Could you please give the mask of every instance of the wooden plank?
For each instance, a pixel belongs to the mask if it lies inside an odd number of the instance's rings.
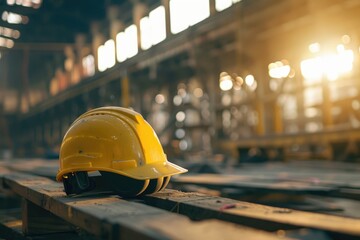
[[[355,199],[360,200],[360,176],[358,172],[359,167],[355,164],[324,161],[313,161],[309,162],[299,161],[292,161],[294,162],[278,163],[250,164],[244,164],[240,167],[230,172],[224,171],[222,175],[215,174],[213,175],[200,175],[192,176],[188,174],[177,178],[173,178],[173,183],[196,183],[202,186],[219,189],[230,188],[248,189],[252,191],[266,191],[286,193],[306,193],[335,196]],[[58,160],[52,160],[37,159],[29,160],[19,159],[6,163],[0,163],[5,167],[11,170],[29,173],[54,179],[58,169]]]
[[[326,232],[343,234],[345,240],[346,236],[360,236],[360,219],[346,218],[344,217],[299,211],[281,208],[272,207],[218,197],[210,196],[198,193],[187,193],[171,190],[166,190],[155,194],[142,197],[147,204],[162,208],[186,215],[194,219],[214,218],[241,224],[266,230],[274,231],[280,229],[287,229],[297,227],[302,227],[322,230]]]
[[[227,239],[237,239],[245,233],[247,239],[279,239],[276,235],[271,234],[230,223],[226,223],[218,220],[204,221],[199,223],[191,221],[186,217],[157,208],[149,206],[133,201],[127,201],[116,196],[102,195],[83,195],[71,197],[67,197],[63,191],[62,185],[46,178],[26,174],[12,173],[0,176],[3,180],[5,187],[15,192],[38,206],[75,225],[80,227],[88,232],[105,239],[172,239],[175,237],[178,239],[219,239],[225,237]],[[222,229],[228,229],[227,233],[223,233]]]
[[[324,187],[334,189],[328,193],[332,196],[348,198],[360,200],[360,176],[358,173],[358,164],[332,162],[326,161],[303,162],[295,161],[294,162],[284,163],[277,163],[257,164],[256,166],[252,164],[246,164],[235,170],[232,175],[238,176],[238,181],[245,182],[260,182],[267,181],[273,183],[284,183],[289,182],[293,184],[308,184],[309,186]]]
[[[360,188],[360,176],[358,172],[360,169],[359,164],[328,161],[292,161],[288,162],[278,162],[259,164],[243,164],[239,167],[230,171],[223,171],[222,182],[228,181],[245,182],[271,183],[283,181],[291,182],[303,182],[302,189],[316,190],[315,186],[320,186],[319,190],[322,191],[321,187],[330,188],[339,187]],[[2,165],[4,170],[6,168],[15,171],[29,173],[54,179],[58,169],[58,160],[30,159],[15,159],[10,162],[0,162],[0,172]],[[305,183],[312,183],[315,188],[308,188]],[[300,192],[300,183],[297,188]]]
[[[255,178],[253,179],[242,176],[215,175],[205,174],[198,174],[200,175],[186,176],[180,176],[182,177],[172,179],[172,185],[178,189],[184,189],[184,187],[195,185],[200,187],[204,187],[210,189],[217,190],[223,194],[225,194],[224,190],[229,190],[242,192],[243,194],[255,194],[259,195],[266,194],[272,194],[277,193],[291,195],[298,195],[311,194],[315,195],[339,197],[357,200],[360,200],[360,188],[347,187],[339,184],[316,183],[316,180],[312,181],[310,180],[292,180],[270,179],[268,180]]]
[[[247,178],[243,176],[220,174],[187,174],[189,175],[177,177],[172,179],[172,183],[176,185],[193,184],[214,189],[235,188],[256,191],[276,192],[287,193],[301,193],[324,194],[329,194],[333,192],[337,191],[337,188],[325,186],[319,186],[309,183],[305,182],[285,181],[280,181],[274,182],[258,179]],[[246,179],[246,181],[242,180]]]
[[[274,231],[278,229],[284,228],[308,227],[317,229],[321,229],[325,231],[332,232],[337,231],[334,227],[334,225],[338,225],[342,234],[348,235],[357,234],[351,232],[350,229],[343,229],[343,224],[336,224],[347,218],[336,219],[332,224],[319,224],[322,226],[312,225],[313,221],[308,221],[312,219],[312,215],[306,215],[306,217],[298,211],[291,211],[291,214],[280,214],[283,221],[280,221],[276,216],[276,214],[269,214],[277,211],[280,212],[284,211],[278,208],[265,207],[256,204],[245,207],[249,209],[247,213],[253,208],[255,213],[261,211],[267,216],[250,215],[245,215],[241,212],[234,215],[233,213],[228,216],[228,212],[219,211],[220,207],[223,206],[234,204],[238,207],[238,203],[242,203],[242,202],[221,198],[217,198],[209,197],[214,201],[219,201],[216,205],[210,205],[211,209],[204,208],[201,204],[205,206],[209,205],[207,201],[209,196],[204,198],[202,194],[203,202],[193,196],[184,196],[183,199],[172,195],[164,200],[162,193],[144,197],[144,199],[147,204],[163,208],[174,211],[176,205],[180,208],[180,213],[185,214],[195,219],[205,219],[211,217],[221,216],[223,220],[230,221],[266,230]],[[266,168],[270,173],[268,178],[264,173],[261,177],[255,174],[260,179],[252,178],[253,171],[256,171],[255,167],[251,167],[247,175],[234,176],[234,175],[225,177],[218,181],[238,181],[236,182],[246,181],[263,182],[265,178],[270,181],[270,182],[280,180],[285,176],[286,180],[288,175],[282,175],[288,167],[283,164],[277,164],[269,166],[267,163],[261,172],[265,173]],[[320,221],[318,218],[319,214],[313,217],[323,223],[327,223],[328,215],[321,215]],[[295,221],[298,217],[301,221]],[[277,172],[278,168],[282,171]],[[280,176],[276,176],[279,172]],[[246,169],[241,171],[246,172]]]
[[[360,188],[360,182],[359,184],[360,177],[358,173],[359,172],[359,168],[358,164],[345,163],[341,164],[337,162],[327,161],[320,162],[316,161],[301,162],[295,161],[296,162],[282,163],[249,164],[243,164],[232,172],[232,174],[239,175],[245,177],[250,177],[254,179],[262,179],[304,181],[311,182],[317,184],[324,184],[338,186],[356,187]]]
[[[172,181],[176,186],[194,184],[212,189],[221,190],[228,188],[237,189],[246,191],[264,193],[268,192],[272,193],[299,194],[307,194],[328,195],[353,199],[360,200],[360,176],[355,164],[345,164],[329,162],[323,162],[315,161],[313,165],[310,163],[302,163],[298,162],[282,163],[245,164],[235,169],[228,170],[224,169],[221,174],[189,174],[180,176],[172,179]]]

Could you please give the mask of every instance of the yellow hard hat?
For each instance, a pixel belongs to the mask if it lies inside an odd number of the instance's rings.
[[[70,127],[65,135],[61,146],[59,160],[60,162],[59,171],[56,177],[57,181],[63,181],[65,189],[67,194],[84,192],[94,187],[94,183],[88,178],[88,172],[95,171],[99,171],[109,185],[111,185],[119,195],[128,196],[134,196],[156,192],[166,187],[172,175],[183,173],[187,170],[168,161],[157,136],[153,129],[143,118],[139,113],[125,108],[117,107],[103,107],[91,110],[78,117]]]

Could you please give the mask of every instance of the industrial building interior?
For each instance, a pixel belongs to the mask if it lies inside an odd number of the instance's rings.
[[[94,0],[0,0],[0,172],[2,167],[21,172],[34,172],[47,177],[56,174],[63,137],[76,118],[92,109],[109,106],[129,108],[141,114],[154,130],[169,161],[185,168],[190,172],[172,178],[168,187],[186,192],[196,192],[260,204],[359,219],[360,213],[360,0]],[[297,239],[341,239],[313,230],[287,236]],[[44,174],[46,168],[53,170]]]

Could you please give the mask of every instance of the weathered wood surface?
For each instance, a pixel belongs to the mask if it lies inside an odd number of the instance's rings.
[[[178,186],[193,184],[204,187],[217,190],[232,189],[261,193],[272,192],[291,194],[311,194],[341,197],[360,200],[360,164],[352,163],[345,163],[325,161],[296,161],[292,162],[251,164],[242,164],[234,168],[222,168],[218,167],[217,169],[220,174],[188,174],[173,178],[172,182]]]
[[[235,188],[235,189],[256,191],[261,192],[275,192],[293,194],[305,194],[307,193],[321,195],[342,196],[355,199],[360,201],[360,164],[324,161],[292,161],[294,162],[278,163],[250,164],[243,164],[235,169],[220,169],[221,174],[196,174],[192,175],[188,174],[173,178],[173,183],[178,184],[194,184],[215,189]],[[54,179],[58,168],[58,161],[38,159],[32,160],[20,159],[18,160],[0,164],[1,165],[11,170],[25,172]]]
[[[185,215],[194,220],[202,220],[212,218],[234,223],[241,225],[227,225],[223,222],[221,228],[231,228],[252,232],[252,229],[243,230],[242,225],[268,231],[281,231],[285,229],[317,229],[328,234],[336,235],[335,239],[356,239],[360,237],[360,219],[327,215],[266,206],[196,193],[187,193],[171,190],[167,190],[135,200],[125,200],[111,194],[95,195],[88,194],[76,197],[66,197],[62,189],[62,185],[52,181],[57,170],[57,161],[49,161],[37,160],[33,162],[19,162],[3,164],[8,169],[40,175],[48,177],[41,178],[25,174],[4,174],[0,179],[0,184],[19,194],[30,201],[65,220],[98,236],[120,238],[126,236],[150,238],[174,238],[179,231],[183,233],[182,238],[193,238],[193,234],[200,231],[215,228],[214,223],[207,220],[199,223],[180,216],[179,214]],[[349,165],[339,165],[336,169],[330,165],[320,170],[312,169],[311,164],[291,163],[290,165],[276,164],[264,164],[259,169],[251,165],[237,169],[238,175],[230,174],[201,174],[195,175],[187,174],[173,179],[173,185],[182,181],[189,184],[198,182],[221,188],[225,186],[254,191],[262,190],[271,192],[327,194],[339,191],[339,186],[357,190],[358,182],[352,182],[359,178],[356,167]],[[305,165],[303,172],[295,167],[299,165]],[[129,221],[138,223],[138,225],[129,225]],[[210,233],[214,237],[221,237],[215,233]],[[169,216],[169,211],[177,213]],[[314,179],[316,173],[320,180]],[[335,182],[339,175],[340,182]]]
[[[182,176],[174,178],[172,182],[175,184],[194,184],[215,189],[234,188],[249,190],[265,191],[289,193],[301,193],[324,194],[329,194],[337,190],[337,189],[333,187],[321,186],[314,185],[304,182],[292,181],[286,180],[276,182],[272,181],[268,181],[263,179],[255,179],[253,178],[235,175],[221,174],[187,174],[186,176]]]
[[[262,179],[272,181],[282,181],[305,182],[320,186],[339,187],[360,188],[360,177],[358,173],[360,172],[360,163],[349,163],[329,161],[291,161],[291,162],[256,164],[244,164],[232,171],[232,175],[240,175],[244,177],[249,177],[253,179]],[[229,171],[225,173],[230,173]]]
[[[10,189],[29,201],[74,225],[78,226],[99,237],[106,239],[239,239],[239,236],[244,239],[279,239],[276,235],[241,226],[236,224],[228,223],[217,220],[209,220],[198,222],[191,221],[187,217],[150,206],[134,201],[126,200],[122,199],[117,196],[101,195],[85,195],[74,197],[67,197],[63,191],[62,185],[46,178],[26,174],[12,173],[0,175],[3,182],[3,187]]]
[[[186,193],[173,190],[166,190],[155,194],[143,197],[146,203],[158,207],[181,213],[195,219],[215,218],[242,224],[262,229],[273,231],[280,229],[289,229],[297,227],[302,227],[322,230],[330,232],[344,233],[349,235],[360,236],[360,219],[347,218],[337,216],[299,211],[289,209],[272,207],[224,198],[218,197],[214,197],[198,193]]]

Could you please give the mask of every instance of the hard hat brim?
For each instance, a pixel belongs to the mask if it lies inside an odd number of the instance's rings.
[[[188,170],[170,162],[167,161],[165,162],[152,163],[141,166],[135,167],[137,168],[132,168],[121,171],[113,169],[110,169],[110,171],[136,179],[142,180],[149,179],[154,179],[156,178],[170,176],[187,172]]]
[[[170,162],[166,161],[167,162],[155,162],[144,165],[131,168],[124,170],[120,170],[112,168],[107,168],[91,167],[89,166],[82,168],[67,169],[59,172],[56,177],[57,181],[62,181],[62,176],[71,172],[84,171],[90,172],[93,171],[105,171],[114,173],[129,177],[135,179],[142,180],[153,179],[170,176],[187,172],[188,170]]]

